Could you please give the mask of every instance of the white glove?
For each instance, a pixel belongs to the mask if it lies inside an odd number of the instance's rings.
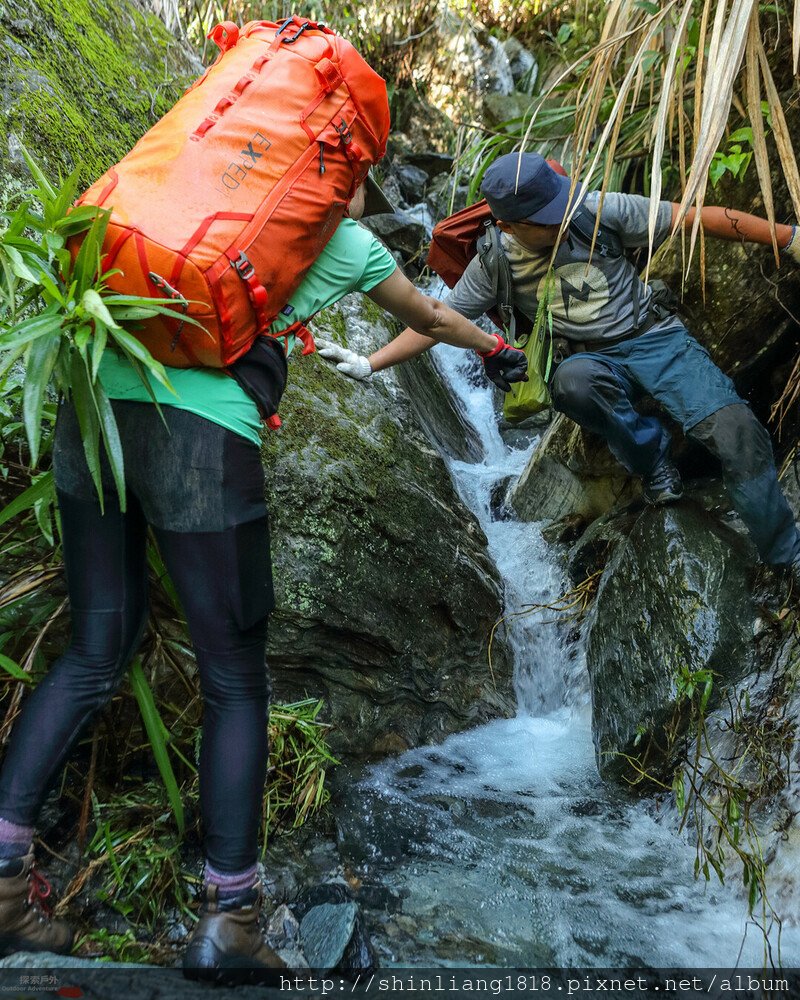
[[[792,234],[789,242],[785,247],[781,249],[781,255],[790,258],[795,264],[800,265],[800,228],[796,225],[792,225]]]
[[[355,380],[363,381],[370,377],[373,373],[369,360],[365,357],[339,345],[320,339],[316,339],[317,353],[326,360],[336,365],[338,371]]]

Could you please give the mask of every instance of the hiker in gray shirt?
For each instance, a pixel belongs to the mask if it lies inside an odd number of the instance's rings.
[[[565,339],[569,356],[557,366],[550,387],[554,408],[605,439],[612,453],[629,472],[642,476],[644,499],[653,505],[679,500],[683,483],[669,456],[670,435],[658,417],[639,414],[633,405],[644,396],[653,396],[687,433],[719,457],[728,493],[766,565],[789,568],[800,584],[800,536],[778,482],[769,435],[720,369],[677,317],[655,301],[623,249],[648,245],[649,198],[608,192],[600,205],[599,192],[587,192],[577,183],[570,202],[570,178],[558,174],[538,153],[512,154],[499,157],[487,170],[481,188],[501,232],[501,245],[511,267],[515,307],[533,320],[562,219],[575,208],[554,257],[555,289],[551,303],[554,336]],[[475,256],[445,302],[471,319],[498,305],[495,280]],[[705,207],[700,218],[707,236],[771,245],[770,227],[764,219],[723,208]],[[433,342],[408,330],[367,359],[373,372],[420,354]],[[800,264],[800,237],[797,226],[777,225],[776,236],[783,255]],[[659,203],[654,243],[664,242],[677,219],[678,205],[668,202]],[[591,245],[598,210],[602,213],[594,250]],[[692,224],[696,209],[690,209],[684,224]]]

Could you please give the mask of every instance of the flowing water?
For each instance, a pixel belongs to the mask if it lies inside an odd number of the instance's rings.
[[[764,940],[755,926],[747,926],[744,892],[693,879],[694,852],[689,835],[678,833],[672,810],[657,811],[651,802],[635,803],[600,783],[595,766],[586,669],[580,642],[566,642],[567,630],[539,612],[510,622],[510,637],[515,656],[516,716],[454,735],[437,747],[420,747],[366,769],[349,796],[348,819],[340,832],[340,851],[351,864],[401,898],[395,913],[371,913],[381,966],[439,966],[663,968],[759,967],[764,961]],[[522,470],[536,441],[521,448],[507,447],[500,434],[492,396],[472,353],[442,346],[435,349],[437,366],[484,443],[481,463],[450,462],[459,495],[479,519],[505,585],[506,614],[533,602],[550,602],[569,587],[552,547],[543,541],[538,525],[492,516],[491,493],[498,483]],[[786,918],[780,947],[784,967],[800,967],[800,933]]]

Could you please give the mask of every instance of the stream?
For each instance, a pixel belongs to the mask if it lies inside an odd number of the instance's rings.
[[[343,859],[356,871],[390,889],[401,902],[394,912],[365,908],[381,966],[427,967],[626,968],[761,968],[765,962],[764,936],[746,917],[746,899],[740,882],[730,887],[692,877],[695,853],[689,832],[678,833],[675,810],[646,801],[636,803],[600,781],[595,765],[587,674],[581,641],[567,643],[568,629],[549,612],[538,612],[508,621],[515,660],[517,715],[450,736],[441,745],[416,748],[361,770],[339,814],[339,849]],[[523,469],[537,441],[519,447],[507,446],[500,434],[492,394],[472,353],[439,345],[434,352],[437,368],[481,438],[484,459],[474,464],[449,462],[458,493],[480,521],[505,586],[506,615],[532,602],[551,602],[570,587],[552,548],[543,540],[538,526],[492,513],[492,489]],[[780,960],[785,968],[800,966],[800,932],[783,913]],[[777,927],[769,937],[777,966]]]

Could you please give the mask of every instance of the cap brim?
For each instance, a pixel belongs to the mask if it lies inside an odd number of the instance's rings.
[[[576,183],[572,199],[570,200],[571,179],[567,176],[559,176],[561,187],[557,196],[544,207],[522,221],[543,225],[556,225],[561,223],[568,210],[582,201],[585,193],[580,182]]]
[[[380,214],[394,214],[395,208],[391,203],[373,177],[370,172],[367,177],[364,183],[365,187],[365,207],[362,217]]]

